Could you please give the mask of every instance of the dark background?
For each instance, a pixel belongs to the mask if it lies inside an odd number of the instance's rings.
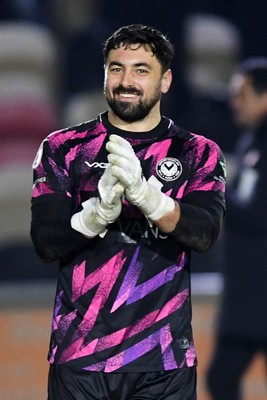
[[[231,23],[240,36],[240,44],[235,61],[254,56],[266,56],[267,18],[267,2],[263,0],[210,0],[203,1],[153,0],[128,2],[124,0],[81,1],[75,0],[1,0],[0,7],[0,147],[0,215],[1,222],[0,249],[0,281],[50,280],[56,277],[56,264],[44,264],[39,260],[34,251],[29,237],[31,182],[32,177],[31,164],[41,140],[53,130],[61,128],[71,121],[71,112],[78,118],[84,115],[78,111],[85,107],[84,116],[103,111],[104,104],[101,100],[103,81],[102,43],[113,31],[123,25],[134,23],[142,23],[154,26],[166,34],[175,46],[175,58],[173,66],[174,81],[172,89],[163,102],[163,111],[179,125],[187,129],[195,129],[215,139],[229,158],[234,147],[238,131],[234,126],[228,109],[226,96],[221,94],[209,96],[192,94],[185,85],[184,77],[186,73],[185,26],[186,18],[196,13],[222,18]],[[43,66],[37,65],[35,71],[28,55],[28,64],[22,56],[30,51],[31,43],[24,41],[20,59],[13,54],[18,54],[17,41],[21,36],[16,29],[21,24],[28,25],[34,37],[35,33],[33,27],[39,27],[51,36],[55,49],[53,55],[44,57]],[[204,258],[193,257],[193,271],[202,272],[219,272],[222,259],[220,240],[216,248]],[[37,73],[44,79],[53,78],[53,82],[35,91],[34,100],[21,93],[27,93],[37,84],[30,81]],[[40,107],[38,111],[47,123],[41,122],[40,117],[34,119],[32,103],[36,103],[36,92],[40,93]],[[16,90],[17,69],[12,79],[9,74],[16,69],[21,67],[21,75],[29,78],[24,87],[20,80]],[[15,36],[3,41],[3,28],[8,26],[14,27]],[[5,59],[9,48],[13,56],[10,66]],[[12,108],[6,109],[11,97]],[[49,114],[44,114],[50,106]],[[31,107],[24,106],[30,103]]]

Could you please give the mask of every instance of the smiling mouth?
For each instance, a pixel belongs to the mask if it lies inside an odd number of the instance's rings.
[[[128,88],[118,87],[118,88],[114,90],[114,96],[116,96],[116,95],[120,97],[129,98],[134,98],[141,95],[140,91],[134,88]]]
[[[138,96],[138,94],[136,93],[118,93],[114,95],[116,96],[126,98],[134,98]]]
[[[118,100],[118,101],[125,102],[130,102],[139,98],[139,94],[135,92],[135,93],[120,92],[118,93],[114,93],[114,98]]]
[[[120,92],[122,93],[118,93],[118,95],[122,96],[131,97],[139,95],[136,93],[124,93]]]

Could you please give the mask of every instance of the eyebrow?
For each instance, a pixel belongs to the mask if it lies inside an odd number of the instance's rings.
[[[145,67],[150,70],[152,69],[151,65],[147,63],[141,62],[140,63],[136,63],[132,65],[135,67]],[[119,66],[123,67],[124,65],[124,64],[119,62],[113,61],[112,61],[108,64],[109,68],[111,66]]]

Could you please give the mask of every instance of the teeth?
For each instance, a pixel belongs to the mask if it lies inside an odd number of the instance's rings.
[[[121,93],[120,95],[124,97],[134,97],[137,95],[133,94]]]

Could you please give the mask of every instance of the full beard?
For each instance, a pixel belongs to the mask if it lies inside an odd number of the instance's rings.
[[[146,118],[152,109],[158,102],[160,100],[161,94],[160,87],[158,87],[153,97],[149,98],[148,100],[144,101],[140,98],[139,102],[134,104],[129,102],[118,101],[114,97],[112,98],[106,94],[106,99],[108,104],[110,108],[117,117],[123,121],[130,123],[142,120]],[[141,94],[140,92],[132,88],[127,89],[120,87],[115,90],[113,94],[120,93],[130,93]]]

